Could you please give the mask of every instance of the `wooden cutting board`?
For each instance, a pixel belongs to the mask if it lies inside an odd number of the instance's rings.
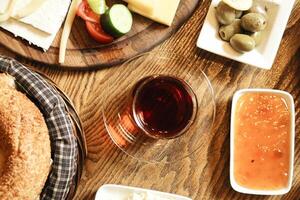
[[[93,40],[87,33],[84,22],[78,16],[75,20],[69,40],[67,48],[65,63],[60,66],[62,67],[69,68],[86,69],[107,67],[119,64],[134,56],[147,51],[164,41],[177,31],[189,18],[192,15],[200,0],[181,0],[181,1],[174,20],[172,26],[168,27],[154,22],[142,16],[133,13],[134,20],[134,24],[130,33],[118,39],[112,43],[107,45],[102,45]],[[22,58],[32,62],[37,62],[51,66],[59,66],[58,62],[59,42],[61,34],[61,29],[50,48],[46,53],[41,49],[29,44],[28,42],[16,37],[10,33],[1,29],[0,32],[0,44],[1,44]],[[121,1],[106,1],[110,4]]]

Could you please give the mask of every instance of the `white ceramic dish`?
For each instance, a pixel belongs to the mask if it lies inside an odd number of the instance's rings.
[[[167,193],[151,190],[133,187],[118,185],[108,184],[100,187],[96,194],[95,200],[128,200],[130,196],[134,193],[140,195],[146,194],[152,196],[148,199],[150,200],[192,200],[190,198],[178,195]]]
[[[262,43],[253,50],[249,52],[243,54],[239,53],[232,49],[229,43],[221,40],[218,34],[218,29],[219,25],[216,19],[215,14],[215,8],[220,1],[221,0],[213,0],[210,6],[204,23],[199,37],[197,43],[198,47],[213,53],[250,65],[265,69],[270,69],[272,66],[276,56],[280,43],[282,37],[292,9],[294,4],[295,0],[253,0],[259,4],[259,5],[266,6],[268,10],[268,24],[266,28],[263,32]]]
[[[249,194],[264,195],[281,195],[286,193],[290,191],[292,184],[293,173],[294,153],[294,149],[295,127],[295,107],[293,97],[287,92],[279,90],[267,89],[243,89],[238,91],[234,94],[232,102],[231,118],[231,122],[230,145],[230,181],[232,188],[238,192]],[[234,125],[235,113],[236,105],[238,100],[243,94],[250,93],[256,93],[258,92],[277,94],[281,95],[286,101],[287,105],[291,112],[291,121],[290,152],[290,157],[289,176],[288,183],[287,187],[282,189],[276,190],[256,190],[240,186],[235,180],[234,175],[234,138]]]

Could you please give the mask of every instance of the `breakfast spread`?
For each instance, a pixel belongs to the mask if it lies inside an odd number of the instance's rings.
[[[211,131],[215,118],[215,96],[210,82],[201,69],[201,73],[205,78],[195,87],[183,78],[175,76],[170,73],[153,74],[129,79],[131,83],[122,87],[116,84],[115,88],[122,89],[110,93],[115,97],[102,107],[102,115],[105,129],[114,143],[127,154],[135,158],[148,162],[156,161],[168,163],[188,157],[199,149],[198,140],[196,130],[203,130],[205,125]],[[279,90],[257,89],[245,89],[236,92],[232,101],[230,144],[230,182],[233,189],[241,193],[265,195],[281,195],[287,193],[291,188],[293,176],[295,124],[295,114],[293,98],[289,93]],[[181,0],[125,0],[121,1],[91,0],[0,0],[0,27],[47,51],[50,47],[63,24],[59,48],[59,63],[64,63],[67,46],[76,17],[80,19],[79,23],[84,24],[84,30],[94,43],[100,44],[101,48],[128,34],[135,29],[134,24],[135,16],[140,15],[161,24],[160,28],[171,27]],[[33,200],[42,198],[47,178],[54,174],[50,174],[51,168],[51,146],[48,128],[44,116],[28,96],[19,91],[18,87],[24,87],[11,76],[0,72],[0,199]],[[238,57],[255,52],[264,41],[264,35],[269,26],[272,15],[266,7],[254,0],[222,0],[213,5],[213,20],[209,21],[214,25],[215,36],[223,45],[225,40],[228,44],[229,52]],[[187,197],[145,189],[114,185],[106,185],[98,190],[95,200],[191,200]],[[74,180],[81,177],[72,168],[66,185],[72,185],[71,191],[76,191],[77,185],[73,187]],[[67,145],[73,157],[65,157],[64,161],[75,161],[76,152]],[[172,154],[182,149],[188,153],[180,159]],[[68,129],[75,128],[60,122],[53,128],[61,127]],[[188,80],[196,82],[201,76],[194,77],[191,71]],[[159,60],[157,56],[148,64],[160,68],[154,61]],[[137,56],[125,64],[129,65],[141,57]],[[172,57],[167,63],[174,61],[185,63]],[[84,145],[74,141],[73,147]],[[164,147],[172,147],[170,151],[164,151]],[[114,107],[109,107],[115,102],[120,103]],[[173,63],[167,70],[175,68]],[[210,94],[213,99],[205,100]],[[67,198],[68,194],[58,194]],[[133,156],[132,151],[141,157]],[[138,154],[143,148],[147,150]],[[52,147],[60,149],[59,145]],[[155,159],[150,157],[152,152]],[[160,59],[167,59],[163,55]],[[222,48],[218,43],[217,48]],[[58,189],[53,187],[53,191]]]
[[[51,161],[51,153],[48,129],[43,116],[37,107],[23,94],[14,88],[14,82],[12,78],[4,74],[0,74],[0,81],[1,85],[0,94],[0,161],[0,199],[7,200],[14,199],[18,200],[29,199],[38,199],[50,171]]]
[[[222,40],[229,42],[234,49],[239,52],[247,52],[253,50],[256,46],[260,44],[262,35],[262,31],[266,28],[267,24],[267,16],[265,8],[262,8],[257,5],[253,5],[251,0],[244,0],[240,1],[230,0],[222,0],[216,8],[216,17],[221,26],[220,26],[219,30],[219,34]]]

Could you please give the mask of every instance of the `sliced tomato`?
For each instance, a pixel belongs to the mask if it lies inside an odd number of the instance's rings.
[[[88,1],[82,1],[78,7],[77,11],[77,15],[83,19],[83,20],[88,21],[95,23],[99,23],[100,17],[100,15],[98,15],[92,11],[87,2]]]
[[[86,27],[90,35],[97,41],[101,43],[111,43],[113,41],[113,37],[104,32],[100,24],[98,23],[94,23],[89,21],[85,21],[86,25]]]

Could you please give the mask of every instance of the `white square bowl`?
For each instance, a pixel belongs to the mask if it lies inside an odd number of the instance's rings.
[[[196,45],[200,48],[208,51],[225,57],[234,60],[247,64],[260,68],[265,69],[271,69],[275,59],[282,37],[295,1],[296,0],[254,0],[254,3],[264,6],[268,9],[268,24],[266,28],[263,32],[261,45],[259,45],[253,50],[251,52],[241,53],[238,52],[233,49],[228,42],[224,41],[219,37],[218,30],[219,24],[215,16],[215,8],[221,0],[213,0],[210,6],[205,20]]]
[[[149,198],[149,200],[151,199],[174,200],[193,200],[189,198],[182,196],[169,193],[162,192],[146,189],[133,187],[120,185],[111,184],[107,184],[100,187],[96,194],[95,200],[128,200],[129,196],[133,194],[134,193],[139,194],[143,194],[152,195],[153,197],[154,198]]]
[[[287,92],[279,90],[267,89],[243,89],[236,92],[233,97],[232,102],[231,116],[230,139],[230,182],[232,187],[235,191],[247,194],[266,195],[282,195],[290,191],[292,185],[293,173],[294,154],[295,126],[295,108],[294,101],[292,95]],[[289,176],[288,183],[287,187],[277,190],[258,190],[244,187],[239,185],[236,181],[234,177],[234,151],[235,153],[234,144],[234,136],[235,132],[234,125],[236,106],[238,99],[243,95],[247,93],[256,93],[258,92],[274,94],[277,94],[284,98],[291,113],[290,148],[290,157]]]

